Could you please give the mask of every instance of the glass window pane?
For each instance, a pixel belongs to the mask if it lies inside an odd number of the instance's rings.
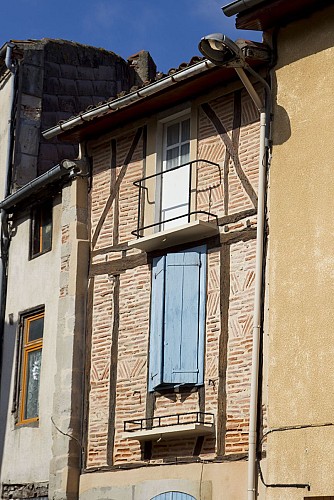
[[[41,221],[39,215],[40,214],[35,213],[33,227],[33,255],[40,253],[41,250],[40,245],[41,239],[40,235],[41,229]]]
[[[187,163],[189,161],[190,145],[191,144],[187,143],[181,146],[181,164]]]
[[[44,215],[44,218],[42,228],[42,246],[41,251],[46,251],[51,249],[52,226],[52,220],[51,211],[47,211]]]
[[[51,250],[52,240],[52,202],[48,202],[35,208],[33,215],[32,230],[32,256],[38,255],[41,253]]]
[[[36,341],[37,340],[42,338],[43,337],[44,317],[39,316],[39,317],[34,318],[28,320],[28,342]]]
[[[182,121],[181,128],[181,140],[182,142],[189,141],[190,139],[190,119],[189,119]]]
[[[176,124],[170,125],[167,128],[167,147],[174,145],[179,143],[179,123],[174,123]]]
[[[41,357],[42,350],[41,349],[30,352],[26,355],[28,356],[26,369],[27,371],[26,375],[25,402],[24,420],[35,418],[37,418],[39,414],[39,404],[38,400],[39,388],[40,377]]]
[[[173,148],[166,151],[166,170],[168,170],[179,165],[179,148],[177,147],[175,148]]]

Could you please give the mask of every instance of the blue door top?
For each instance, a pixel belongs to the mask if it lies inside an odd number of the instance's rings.
[[[168,492],[162,493],[152,498],[151,500],[196,500],[195,497],[185,493],[175,491],[172,491]]]

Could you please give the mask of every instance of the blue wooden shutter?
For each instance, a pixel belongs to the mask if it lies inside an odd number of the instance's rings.
[[[206,246],[200,246],[186,251],[167,254],[166,259],[165,305],[164,326],[164,348],[163,371],[163,382],[174,384],[203,384],[205,303],[206,289]]]
[[[165,274],[165,256],[153,259],[152,270],[151,306],[150,340],[149,353],[149,376],[148,387],[149,391],[153,391],[155,387],[162,383],[162,365],[163,343],[163,329],[164,307],[164,296]]]

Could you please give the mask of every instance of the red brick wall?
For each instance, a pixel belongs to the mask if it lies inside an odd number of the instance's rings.
[[[147,361],[149,333],[151,272],[149,263],[113,273],[119,275],[119,296],[115,295],[115,278],[110,273],[101,271],[94,278],[91,351],[89,381],[90,385],[88,419],[87,468],[143,460],[142,450],[138,440],[124,439],[123,424],[126,419],[145,418],[147,403]],[[188,393],[175,393],[154,396],[154,416],[203,410],[218,416],[218,397],[226,392],[226,400],[223,406],[226,411],[226,436],[224,453],[244,453],[247,447],[254,283],[256,215],[246,218],[240,215],[240,220],[232,224],[222,220],[220,241],[228,250],[230,271],[228,289],[221,280],[221,249],[219,243],[208,249],[205,375],[205,389]],[[133,238],[131,231],[136,228],[138,191],[132,183],[143,175],[142,138],[138,143],[121,184],[118,195],[105,216],[103,224],[98,224],[112,190],[111,155],[111,135],[95,143],[94,152],[94,172],[91,193],[91,226],[95,244],[92,249],[92,276],[95,264],[107,266],[109,262],[119,263],[123,257],[139,254],[136,250],[126,251],[109,249],[113,245],[123,245]],[[224,191],[224,184],[220,184],[217,168],[200,165],[198,171],[198,208],[214,212],[221,218],[228,214],[237,214],[242,211],[254,209],[254,205],[246,191],[232,159],[224,178],[228,181],[228,197]],[[259,130],[256,111],[246,94],[241,92],[241,125],[238,149],[241,167],[253,189],[257,189],[258,137]],[[199,109],[198,130],[198,157],[219,163],[222,169],[222,181],[226,146],[205,113]],[[165,440],[153,444],[151,462],[157,463],[179,457],[193,455],[196,438]],[[115,434],[113,450],[107,449],[110,438],[110,361],[113,353],[112,336],[114,322],[115,300],[119,305],[117,374],[114,415]],[[232,94],[214,99],[209,104],[221,121],[232,139],[235,100]],[[117,160],[116,177],[120,174],[136,130],[131,131],[116,139]],[[215,458],[217,451],[216,438],[205,438],[200,454],[204,458]],[[221,375],[219,359],[224,347],[227,361],[226,379]],[[225,310],[222,306],[221,293],[228,293]],[[227,331],[223,331],[222,324],[227,325]],[[228,201],[228,206],[224,206],[224,199]],[[118,222],[114,217],[118,212]]]
[[[252,349],[252,327],[254,287],[255,247],[257,241],[252,240],[245,242],[239,242],[232,245],[230,255],[231,261],[230,284],[230,295],[227,361],[227,420],[226,453],[247,451],[248,445],[249,405]]]

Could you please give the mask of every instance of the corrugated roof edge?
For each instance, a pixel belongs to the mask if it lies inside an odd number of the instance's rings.
[[[180,82],[203,72],[210,68],[214,67],[214,64],[203,58],[195,56],[191,59],[190,63],[182,63],[178,69],[173,68],[169,70],[168,75],[157,74],[156,80],[126,94],[100,104],[73,117],[63,122],[58,123],[56,126],[46,130],[42,134],[45,139],[50,139],[89,121],[93,120],[108,113],[130,105]]]

